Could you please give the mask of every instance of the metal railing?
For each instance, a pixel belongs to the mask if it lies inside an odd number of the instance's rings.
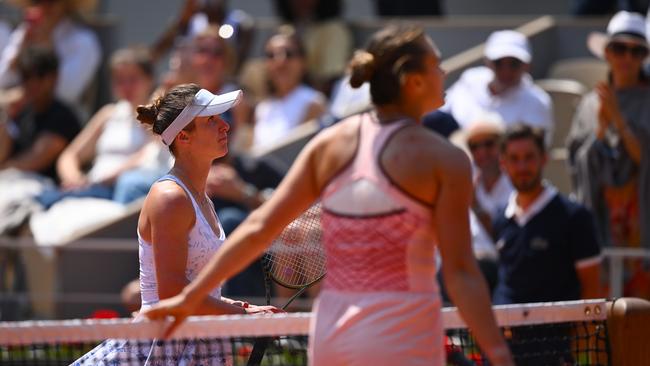
[[[623,296],[624,266],[624,259],[643,259],[650,260],[650,249],[641,248],[609,247],[603,249],[603,255],[604,259],[609,261],[609,280],[610,296],[615,298]]]

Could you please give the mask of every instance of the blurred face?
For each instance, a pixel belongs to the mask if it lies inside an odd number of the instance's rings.
[[[26,8],[26,20],[30,21],[34,19],[33,17],[37,17],[40,21],[40,19],[56,18],[61,17],[66,13],[66,8],[64,0],[30,0],[30,6]]]
[[[474,164],[483,172],[497,173],[500,169],[499,164],[499,136],[495,134],[489,134],[478,134],[468,139],[467,144],[473,159]]]
[[[541,184],[543,167],[546,162],[546,157],[539,149],[532,139],[524,138],[508,141],[506,147],[501,157],[501,164],[503,169],[508,175],[515,188],[520,192],[529,192],[538,188]]]
[[[276,89],[281,90],[291,90],[301,83],[305,70],[305,62],[304,58],[300,53],[298,47],[292,42],[290,38],[282,35],[276,35],[268,41],[265,48],[266,68],[269,79]]]
[[[214,159],[225,156],[228,151],[228,138],[229,124],[218,115],[205,117],[196,117],[194,120],[194,128],[189,131],[182,131],[182,133],[187,133],[191,140],[192,149],[202,156],[209,156]]]
[[[48,75],[41,77],[33,75],[31,76],[24,76],[22,83],[24,90],[24,94],[29,101],[37,104],[52,98],[56,84],[57,79],[55,75]]]
[[[134,64],[125,64],[127,63],[115,66],[112,71],[111,78],[112,86],[115,97],[129,101],[132,105],[143,104],[148,100],[152,87],[152,78],[143,72],[141,68]]]
[[[440,107],[444,104],[444,95],[443,88],[445,76],[445,73],[440,66],[440,53],[428,36],[425,40],[427,52],[424,61],[425,70],[421,73],[424,78],[424,87],[422,95],[423,99],[423,114],[434,110]]]
[[[225,43],[222,39],[215,37],[202,37],[196,39],[191,50],[192,56],[191,62],[198,84],[204,88],[212,91],[216,91],[220,88],[226,73],[226,64]]]
[[[616,40],[609,43],[605,50],[605,57],[612,71],[616,75],[628,76],[636,78],[640,72],[643,62],[648,55],[648,49],[646,46],[639,43],[621,40]]]
[[[487,61],[488,66],[493,70],[495,76],[495,80],[504,87],[512,87],[519,84],[523,76],[528,70],[528,65],[513,57],[505,57],[500,59]]]

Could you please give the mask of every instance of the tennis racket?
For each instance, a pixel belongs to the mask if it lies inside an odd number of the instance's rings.
[[[317,202],[285,228],[280,235],[276,238],[262,257],[262,264],[265,276],[265,289],[266,303],[270,306],[272,282],[297,291],[281,308],[286,309],[290,304],[312,285],[318,282],[326,275],[326,258],[324,249],[321,243],[321,204]],[[247,365],[252,366],[259,366],[267,348],[273,338],[267,337],[256,340]]]

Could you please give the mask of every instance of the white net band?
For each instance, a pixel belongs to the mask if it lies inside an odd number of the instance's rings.
[[[41,343],[46,344],[69,342],[95,342],[110,338],[141,339],[152,339],[160,337],[165,327],[170,322],[134,322],[130,319],[90,320],[81,320],[7,322],[0,322],[0,345],[21,345]],[[308,334],[312,313],[290,313],[288,314],[236,316],[211,316],[191,317],[172,335],[173,339],[248,337],[271,336],[302,335]],[[606,319],[606,302],[602,300],[579,301],[500,306],[495,306],[494,310],[499,326],[504,327],[550,323],[580,322],[587,321],[601,321]],[[456,308],[444,308],[442,314],[444,329],[464,328],[465,324]]]

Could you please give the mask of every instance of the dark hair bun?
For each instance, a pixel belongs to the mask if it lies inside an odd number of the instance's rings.
[[[138,106],[136,110],[137,114],[137,118],[141,123],[153,126],[156,120],[158,113],[160,104],[162,98],[157,98],[153,103],[146,105],[142,105]]]
[[[370,53],[366,51],[356,51],[353,56],[349,64],[350,72],[350,85],[354,88],[358,88],[365,82],[369,81],[372,77],[374,72],[375,66],[375,60],[374,56]]]

